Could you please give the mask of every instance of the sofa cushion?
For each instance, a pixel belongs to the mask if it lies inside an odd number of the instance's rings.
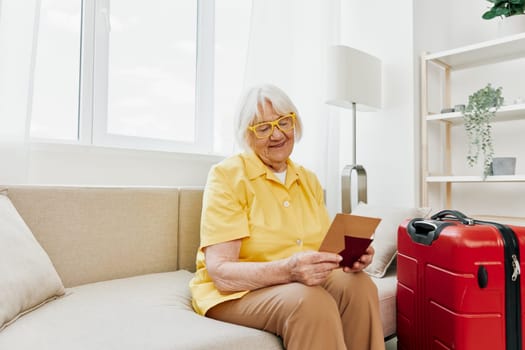
[[[184,269],[195,273],[196,267],[196,256],[200,243],[200,225],[202,202],[203,192],[203,188],[187,188],[180,188],[179,213],[179,229],[178,252],[177,256],[179,269]]]
[[[107,187],[49,186],[11,186],[9,190],[9,197],[51,259],[65,286],[71,287],[88,283],[151,273],[172,271],[177,269],[177,253],[179,189],[175,188]]]
[[[385,275],[380,278],[371,276],[372,280],[376,285],[378,289],[379,302],[380,306],[380,311],[385,339],[396,334],[396,303],[397,281],[397,277],[395,263],[388,270]]]
[[[0,198],[0,313],[0,331],[23,314],[36,308],[56,297],[64,294],[64,288],[62,282],[46,252],[42,248],[7,196],[5,191],[0,191]]]
[[[364,271],[375,277],[383,277],[397,254],[397,232],[399,224],[408,218],[421,217],[425,217],[430,213],[430,208],[409,208],[399,207],[375,206],[360,202],[356,208],[352,212],[352,214],[364,216],[375,217],[382,219],[375,231],[374,236],[374,240],[372,244],[375,250],[373,262]]]
[[[282,344],[279,338],[267,332],[213,320],[196,314],[191,307],[191,298],[188,285],[192,275],[189,271],[180,270],[176,272],[159,273],[88,284],[72,288],[68,295],[45,305],[34,312],[27,314],[0,333],[0,349],[21,350],[48,349],[102,350],[111,349],[141,350],[180,349],[282,349]]]

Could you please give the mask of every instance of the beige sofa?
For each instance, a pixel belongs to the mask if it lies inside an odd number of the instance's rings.
[[[13,350],[28,349],[149,349],[283,349],[280,338],[266,332],[212,320],[198,315],[192,311],[188,283],[194,270],[195,253],[198,246],[202,188],[111,188],[34,186],[7,186],[7,195],[51,260],[66,289],[65,295],[52,300],[20,317],[0,331],[0,349]],[[379,288],[384,329],[386,337],[395,334],[395,272],[391,269],[384,278],[373,278]]]

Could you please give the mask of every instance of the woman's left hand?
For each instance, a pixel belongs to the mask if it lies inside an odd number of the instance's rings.
[[[361,271],[371,264],[375,251],[373,247],[369,246],[363,255],[355,262],[354,263],[352,267],[346,267],[348,266],[343,267],[343,271],[346,272],[357,272]]]

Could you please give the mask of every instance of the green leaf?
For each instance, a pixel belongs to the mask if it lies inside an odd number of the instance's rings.
[[[510,9],[506,8],[498,8],[494,9],[495,16],[506,16],[510,15],[511,12]]]
[[[482,18],[488,20],[492,19],[496,17],[507,17],[517,15],[525,14],[525,0],[486,0],[492,4],[489,10],[482,14]]]
[[[463,113],[464,121],[464,125],[469,143],[467,158],[467,165],[472,166],[478,162],[480,155],[483,155],[483,165],[484,171],[483,176],[486,177],[490,172],[490,167],[494,153],[491,121],[494,117],[496,112],[503,103],[502,91],[502,87],[493,88],[489,82],[484,88],[480,89],[469,96],[467,105]]]
[[[482,15],[482,18],[488,20],[492,19],[497,16],[493,13],[495,12],[491,10],[486,12]]]

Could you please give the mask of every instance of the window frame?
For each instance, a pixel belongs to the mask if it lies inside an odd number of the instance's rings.
[[[109,40],[110,26],[108,9],[110,0],[82,0],[81,11],[81,25],[80,82],[78,124],[78,143],[84,145],[166,151],[188,153],[208,154],[213,153],[214,119],[213,111],[214,65],[214,30],[215,0],[197,0],[196,51],[195,124],[195,142],[188,142],[174,141],[143,137],[112,134],[107,132],[108,118],[108,92]]]

